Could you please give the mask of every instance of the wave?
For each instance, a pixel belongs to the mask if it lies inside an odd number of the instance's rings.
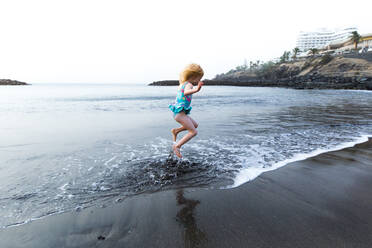
[[[364,134],[353,141],[349,142],[342,143],[331,148],[325,149],[319,148],[309,153],[302,153],[296,154],[292,157],[276,163],[270,167],[264,168],[250,168],[242,169],[236,176],[234,180],[234,184],[229,186],[223,187],[224,188],[234,188],[239,186],[256,178],[261,174],[265,172],[274,170],[293,162],[304,160],[308,158],[314,157],[320,154],[334,151],[341,150],[345,148],[352,147],[358,144],[366,142],[372,135],[372,134]]]

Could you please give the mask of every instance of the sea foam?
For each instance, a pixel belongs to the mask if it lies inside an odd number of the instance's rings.
[[[349,147],[353,147],[354,145],[368,141],[369,137],[372,137],[372,134],[364,134],[359,137],[357,137],[354,141],[346,142],[340,144],[330,148],[326,149],[319,148],[309,153],[302,153],[296,154],[292,157],[279,162],[275,163],[270,167],[262,168],[256,168],[252,167],[243,169],[237,174],[234,180],[234,184],[233,184],[224,188],[232,188],[237,187],[256,178],[261,174],[265,172],[274,170],[293,162],[304,160],[308,158],[316,156],[323,153],[340,150]]]

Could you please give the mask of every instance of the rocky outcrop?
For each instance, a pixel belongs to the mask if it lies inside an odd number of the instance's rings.
[[[235,81],[228,81],[212,80],[204,79],[206,80],[202,80],[205,86],[206,85],[225,85],[244,86],[252,86],[249,84],[254,84],[258,82],[257,80],[243,81],[245,80]],[[148,84],[151,86],[174,86],[179,85],[179,81],[177,80],[164,80],[162,81],[156,81],[152,83]]]
[[[361,79],[353,77],[349,78],[341,77],[329,77],[331,78],[324,77],[320,77],[307,75],[303,77],[298,77],[295,79],[287,79],[289,78],[281,79],[276,81],[260,79],[260,80],[247,81],[235,82],[229,81],[207,80],[203,80],[205,85],[214,85],[237,86],[265,87],[281,87],[299,89],[353,89],[368,90],[372,90],[372,78],[361,78]],[[157,81],[148,85],[155,86],[174,86],[179,85],[179,81],[175,80],[169,80],[165,81]]]
[[[269,67],[262,69],[230,72],[216,76],[213,80],[204,80],[205,85],[221,85],[244,86],[279,87],[283,87],[299,89],[357,89],[372,90],[372,53],[360,55],[356,54],[334,57],[328,55],[320,57],[315,57],[293,62],[278,64],[273,64]],[[151,83],[150,85],[177,85],[180,83],[176,80],[168,80],[166,81],[160,81]]]
[[[177,80],[164,80],[162,81],[153,81],[155,82],[148,84],[151,86],[172,86],[179,85],[179,81]]]
[[[6,79],[0,79],[0,85],[30,85],[28,84],[27,83],[14,80]]]
[[[251,80],[246,80],[248,86],[266,86],[287,87],[299,89],[361,89],[372,90],[372,53],[361,55],[356,54],[345,56],[341,56],[335,57],[328,55],[310,58],[304,60],[274,65],[265,71],[256,70],[253,78],[251,70],[245,74],[251,76]],[[230,82],[241,82],[239,78],[243,78],[244,73],[240,72],[238,73],[233,73],[218,76],[218,80]],[[250,83],[255,80],[255,84]]]

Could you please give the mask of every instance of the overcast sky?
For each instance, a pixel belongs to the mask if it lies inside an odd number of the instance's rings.
[[[147,83],[158,80],[177,79],[180,71],[187,64],[191,62],[199,63],[205,70],[205,78],[213,78],[216,74],[228,71],[247,60],[268,60],[280,56],[284,50],[289,50],[295,47],[296,37],[301,30],[312,30],[324,27],[329,28],[356,26],[360,33],[372,33],[372,0],[346,1],[302,1],[276,0],[266,1],[230,0],[226,1],[210,0],[191,0],[185,1],[169,0],[137,0],[129,1],[99,0],[0,0],[0,77],[35,83]]]

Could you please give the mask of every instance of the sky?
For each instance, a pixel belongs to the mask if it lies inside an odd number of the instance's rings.
[[[141,83],[145,84],[160,80],[178,79],[180,71],[189,63],[199,63],[205,71],[204,78],[211,79],[217,74],[223,73],[247,61],[265,61],[281,56],[285,50],[292,50],[295,46],[298,33],[303,30],[308,31],[324,28],[357,27],[360,34],[372,32],[372,0],[360,0],[354,3],[349,1],[315,0],[311,1],[267,0],[250,1],[246,0],[189,0],[185,1],[169,0],[100,0],[0,0],[0,78],[17,80],[32,83]]]

